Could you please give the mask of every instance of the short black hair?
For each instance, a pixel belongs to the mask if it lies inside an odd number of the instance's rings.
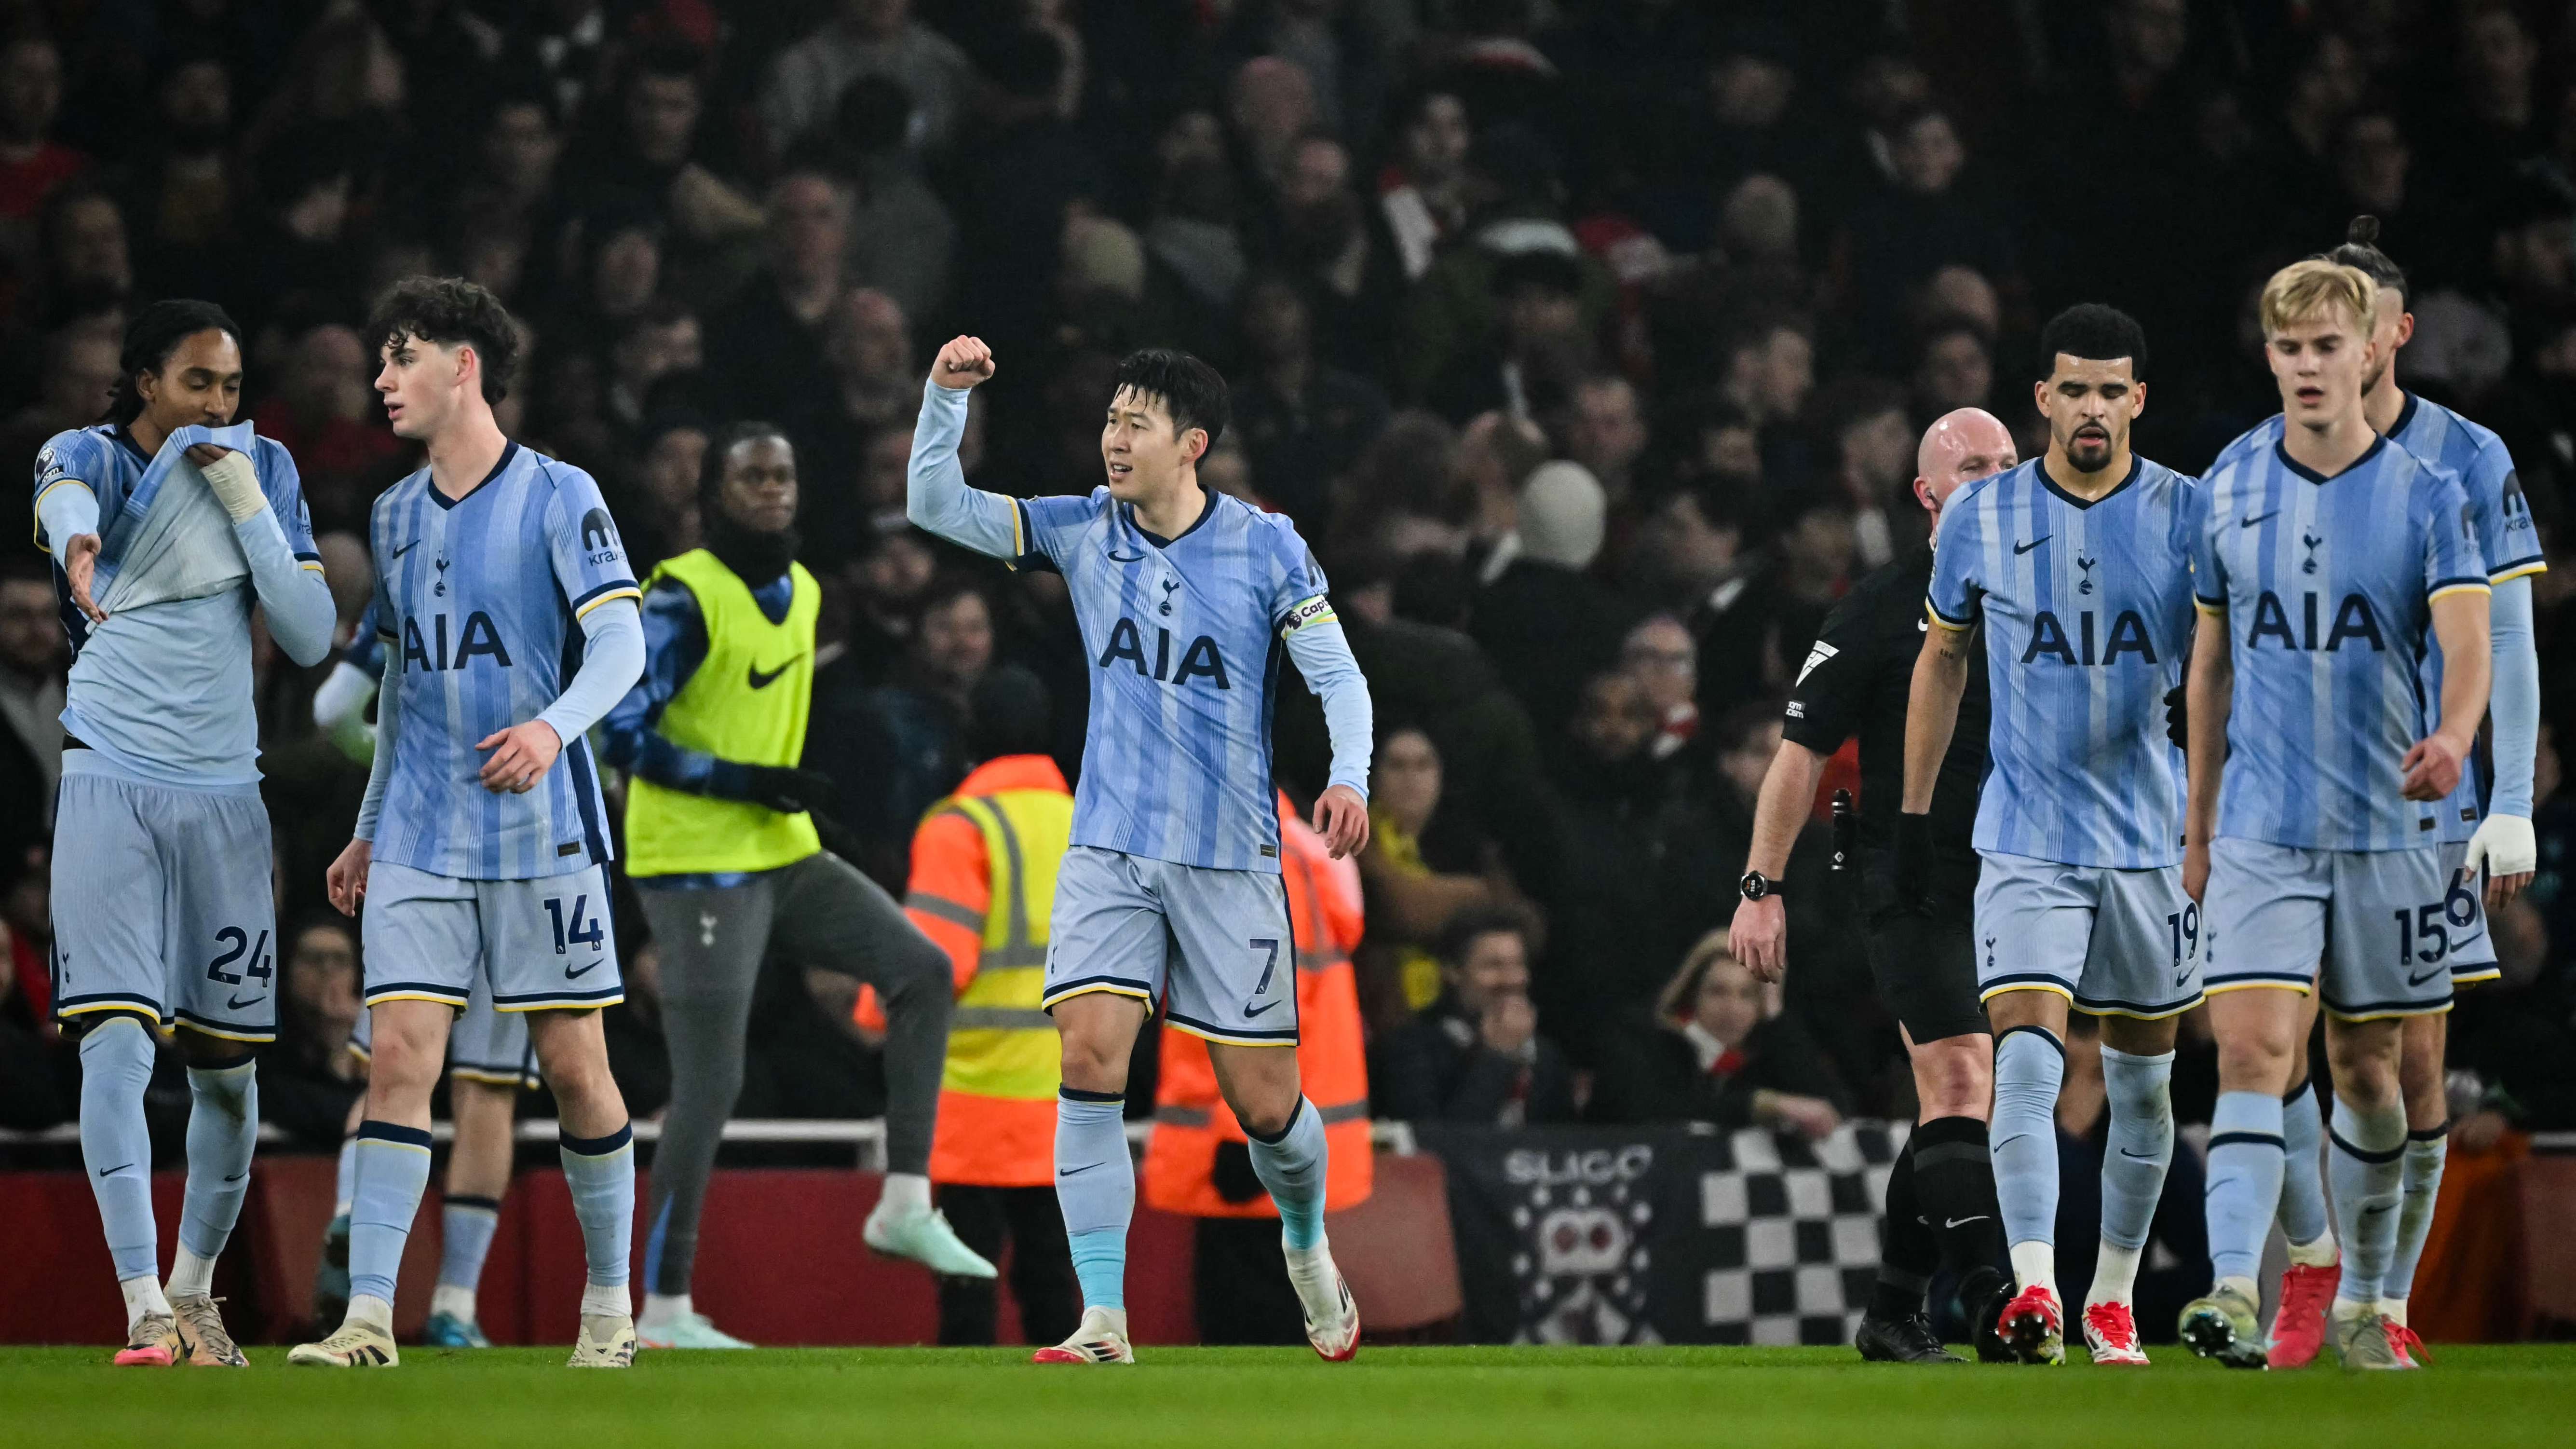
[[[2354,217],[2348,226],[2346,242],[2325,254],[2325,260],[2360,270],[2378,286],[2396,291],[2403,297],[2409,294],[2409,284],[2404,270],[2376,246],[2381,224],[2376,216],[2365,214]]]
[[[745,420],[732,423],[711,439],[703,454],[701,469],[700,494],[702,506],[712,505],[722,489],[726,458],[735,447],[748,442],[774,438],[787,443],[792,451],[795,445],[784,428],[763,420]],[[656,439],[670,428],[663,427],[650,434]]]
[[[2060,354],[2093,361],[2130,359],[2135,377],[2144,381],[2148,370],[2148,348],[2143,328],[2130,314],[2102,303],[2079,303],[2053,316],[2042,330],[2038,352],[2038,376],[2044,378],[2054,373],[2055,359]]]
[[[1112,380],[1112,396],[1131,390],[1141,397],[1160,401],[1173,420],[1176,436],[1194,428],[1206,430],[1210,451],[1230,421],[1229,387],[1215,368],[1187,352],[1165,348],[1148,348],[1131,352],[1119,362]]]
[[[1539,923],[1527,908],[1512,904],[1500,903],[1470,908],[1462,912],[1439,934],[1436,955],[1445,966],[1460,966],[1477,939],[1490,934],[1509,933],[1518,936],[1528,954],[1535,957],[1538,947]]]
[[[397,281],[383,294],[370,313],[366,331],[380,349],[400,345],[405,339],[472,348],[481,363],[481,392],[488,403],[498,403],[507,397],[519,346],[518,331],[509,311],[492,292],[464,278],[415,276]]]
[[[142,372],[158,372],[181,343],[200,332],[217,329],[232,336],[238,346],[243,334],[225,309],[214,302],[194,299],[170,299],[149,303],[137,313],[127,327],[120,354],[118,379],[102,421],[126,425],[140,415],[144,405],[135,381]]]

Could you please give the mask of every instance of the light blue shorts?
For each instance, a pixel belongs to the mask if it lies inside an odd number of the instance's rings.
[[[1981,1002],[2015,989],[2056,991],[2083,1013],[2157,1019],[2185,1012],[2200,1002],[2199,909],[2183,890],[2179,866],[2128,869],[2060,864],[2017,855],[1981,851],[1982,865],[1974,903]]]
[[[366,1005],[393,1000],[435,1000],[465,1011],[480,983],[497,1013],[603,1007],[623,1000],[610,917],[610,900],[602,868],[596,865],[566,875],[529,880],[465,880],[378,860],[371,865],[363,915]]]
[[[491,1005],[489,987],[478,977],[470,986],[468,1003],[453,1023],[448,1040],[447,1058],[450,1077],[498,1086],[534,1089],[543,1082],[534,1059],[525,1014],[499,1012]],[[371,1012],[360,1012],[348,1048],[362,1062],[371,1061]]]
[[[52,861],[51,905],[55,934],[52,980],[56,1015],[67,1021],[103,1012],[127,1011],[150,1017],[165,1029],[180,1023],[213,1037],[249,1043],[271,1042],[276,1035],[275,942],[270,822],[256,785],[189,789],[139,782],[115,772],[88,749],[65,750]]]
[[[2484,879],[2472,876],[2466,865],[2468,841],[2438,844],[2446,889],[2443,899],[2443,912],[2449,939],[2449,963],[2454,986],[2496,980],[2501,974],[2483,903]]]
[[[2343,1020],[2360,1020],[2438,1013],[2451,1005],[2452,985],[2442,852],[2437,845],[2380,852],[2325,850],[2222,837],[2212,843],[2202,946],[2204,988],[2211,993],[2254,987],[2278,987],[2306,991],[2319,984],[2325,1010]]]
[[[1282,876],[1270,873],[1193,867],[1091,847],[1073,846],[1059,869],[1052,914],[1042,1007],[1090,992],[1112,992],[1163,1005],[1169,1025],[1211,1041],[1240,1045],[1294,1046],[1298,1040],[1295,967],[1297,956]]]

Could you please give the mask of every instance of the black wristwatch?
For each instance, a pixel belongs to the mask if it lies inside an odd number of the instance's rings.
[[[1739,890],[1742,898],[1749,901],[1783,897],[1783,883],[1769,878],[1758,871],[1749,871],[1739,880]]]

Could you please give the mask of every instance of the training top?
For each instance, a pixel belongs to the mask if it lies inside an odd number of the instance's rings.
[[[1974,841],[1979,850],[2084,866],[2137,870],[2179,863],[2184,787],[2182,756],[2167,739],[2165,696],[2180,680],[2194,627],[2189,568],[2197,483],[2145,458],[2134,458],[2125,480],[2091,502],[2061,489],[2038,458],[1965,486],[1945,507],[1927,604],[1932,626],[1964,631],[1983,621],[1992,701],[1990,769],[1980,800]]]
[[[400,723],[373,838],[373,858],[456,879],[517,880],[569,874],[611,858],[595,762],[578,732],[563,740],[559,761],[526,794],[492,793],[478,779],[487,756],[477,742],[545,712],[577,669],[584,640],[578,619],[613,600],[640,597],[620,536],[590,474],[511,443],[489,475],[460,500],[438,492],[425,465],[379,497],[371,518],[371,547],[377,571],[376,614],[387,660],[386,687],[399,690]]]
[[[1025,569],[1046,568],[1063,574],[1092,672],[1086,741],[1070,842],[1189,866],[1278,873],[1280,844],[1272,781],[1272,715],[1281,658],[1288,654],[1323,701],[1334,748],[1331,781],[1365,793],[1370,734],[1366,688],[1327,597],[1325,577],[1290,521],[1210,489],[1200,517],[1174,539],[1152,535],[1102,486],[1086,496],[1016,499],[967,487],[955,456],[969,393],[928,384],[911,465],[910,516],[932,532]]]
[[[2432,643],[2430,601],[2454,592],[2491,590],[2474,516],[2457,475],[2382,437],[2349,467],[2329,479],[2290,459],[2277,433],[2267,447],[2248,435],[2224,451],[2205,478],[2194,536],[2194,590],[2200,609],[2227,616],[2234,678],[2216,835],[2290,846],[2357,851],[2410,849],[2437,841],[2437,805],[2403,799],[2400,759],[2429,732],[2435,707],[2426,697],[2417,664]]]
[[[272,638],[299,664],[317,663],[328,651],[336,618],[292,458],[284,447],[242,423],[219,429],[192,426],[173,431],[156,455],[147,455],[120,424],[57,433],[36,455],[34,476],[37,546],[58,556],[55,577],[63,625],[74,651],[61,723],[98,760],[133,779],[182,788],[231,788],[257,785],[258,727],[253,698],[251,606],[265,604]],[[269,507],[236,525],[184,451],[202,442],[249,454]],[[109,617],[94,627],[76,606],[59,557],[64,541],[89,532],[101,536],[92,596]]]

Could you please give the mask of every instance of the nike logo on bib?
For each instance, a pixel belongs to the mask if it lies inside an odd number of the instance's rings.
[[[797,656],[773,670],[764,672],[755,665],[748,667],[748,686],[755,691],[763,689],[774,682],[795,664]]]

